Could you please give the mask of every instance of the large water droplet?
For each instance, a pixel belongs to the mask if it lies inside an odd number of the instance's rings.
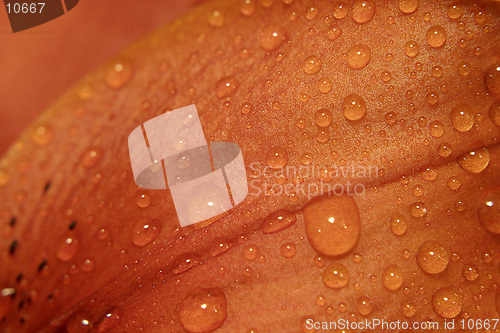
[[[262,232],[268,234],[278,232],[288,228],[295,224],[297,220],[297,218],[295,214],[286,210],[277,210],[269,215],[264,221],[262,225]]]
[[[452,108],[451,115],[451,119],[453,126],[457,131],[462,132],[467,132],[473,127],[474,123],[474,115],[471,109],[466,104],[460,104]]]
[[[114,328],[119,325],[122,315],[123,317],[123,312],[122,308],[116,306],[105,312],[105,314],[102,318],[97,324],[94,329],[97,332],[106,332]]]
[[[442,26],[436,25],[429,28],[426,33],[426,40],[429,45],[434,48],[437,48],[443,46],[446,41],[447,37],[445,29]]]
[[[417,10],[419,2],[418,0],[399,0],[399,8],[403,13],[408,14],[415,12]]]
[[[132,241],[135,245],[140,247],[144,246],[149,243],[156,238],[159,234],[161,230],[161,223],[158,219],[152,218],[148,218],[146,219],[142,219],[136,222],[132,228]]]
[[[223,325],[227,316],[227,300],[223,291],[219,289],[202,289],[184,298],[179,307],[179,316],[182,325],[186,331],[194,333],[201,333],[214,331]]]
[[[359,120],[364,117],[367,111],[366,104],[364,100],[360,95],[356,94],[351,94],[344,98],[342,105],[343,112],[346,119],[353,121]]]
[[[281,147],[272,147],[268,152],[266,156],[266,162],[269,167],[273,169],[279,169],[284,167],[288,162],[288,155],[287,150]]]
[[[350,275],[348,270],[344,265],[335,262],[328,265],[325,269],[323,277],[323,281],[326,286],[333,289],[339,289],[344,287],[348,284],[350,279]]]
[[[490,67],[486,70],[484,79],[485,81],[486,86],[490,92],[494,93],[495,94],[500,94],[500,64],[498,63]]]
[[[321,68],[322,64],[321,58],[320,60],[317,56],[311,55],[313,56],[310,56],[305,59],[302,67],[304,72],[308,74],[314,74],[318,72]]]
[[[488,166],[490,159],[489,151],[485,148],[480,148],[480,149],[473,151],[467,153],[461,156],[457,159],[457,163],[466,171],[472,173],[479,173],[483,171]]]
[[[58,248],[57,251],[57,256],[60,260],[65,262],[71,260],[76,254],[78,250],[79,246],[79,241],[75,237],[69,236],[64,236],[59,242]]]
[[[446,268],[449,262],[450,257],[448,253],[442,246],[439,242],[432,240],[424,242],[419,248],[417,255],[417,262],[419,267],[425,272],[429,274],[437,274],[443,272]]]
[[[441,288],[433,295],[432,302],[433,307],[436,313],[442,317],[448,319],[456,317],[460,313],[462,309],[462,302],[459,296],[453,289],[449,288]]]
[[[396,235],[401,235],[405,233],[407,229],[407,222],[405,217],[401,214],[396,213],[392,215],[390,222],[390,227],[392,232]]]
[[[225,98],[230,96],[234,94],[237,90],[239,86],[239,81],[233,76],[225,76],[218,81],[216,85],[216,94],[218,98]]]
[[[384,286],[387,290],[393,291],[397,290],[402,286],[404,278],[403,277],[403,272],[401,268],[395,265],[390,265],[385,268],[382,275],[382,282]]]
[[[352,197],[347,195],[322,196],[314,199],[308,203],[304,209],[304,215],[306,231],[309,241],[315,250],[322,254],[335,256],[347,253],[355,247],[359,240],[361,229],[360,217],[358,207],[356,203]]]
[[[500,190],[497,189],[491,193],[481,200],[478,210],[479,219],[483,227],[489,232],[495,234],[500,234]]]
[[[366,66],[370,62],[371,56],[371,51],[369,47],[363,44],[359,44],[352,47],[347,54],[347,58],[348,64],[351,68],[356,69],[360,69]]]
[[[412,58],[418,55],[419,51],[419,47],[417,42],[413,41],[408,41],[405,45],[404,49],[407,56],[411,58]]]
[[[276,25],[270,25],[263,30],[261,39],[260,44],[265,50],[270,51],[274,50],[280,47],[285,41],[287,37],[286,30],[282,26]]]
[[[355,22],[362,24],[367,22],[371,20],[373,17],[375,13],[375,2],[371,0],[356,0],[353,5],[353,9],[352,16]]]
[[[133,67],[131,63],[127,60],[122,59],[111,64],[106,71],[105,76],[105,81],[110,87],[115,89],[119,89],[125,86],[130,80],[132,76],[133,72]]]

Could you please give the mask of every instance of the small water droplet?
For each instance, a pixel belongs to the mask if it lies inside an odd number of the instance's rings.
[[[448,253],[442,246],[438,241],[430,240],[425,242],[419,247],[417,255],[417,261],[418,265],[425,273],[432,274],[437,274],[443,272],[446,268],[449,262],[450,258]]]
[[[291,257],[295,256],[296,252],[296,244],[292,243],[285,243],[280,247],[280,251],[283,256],[287,258],[291,258]]]
[[[485,73],[485,77],[484,78],[486,86],[489,91],[494,94],[500,94],[500,64],[495,64],[487,69]]]
[[[401,308],[403,314],[406,318],[410,318],[414,316],[416,312],[416,308],[414,304],[410,301],[406,301],[402,303]]]
[[[310,56],[305,59],[302,67],[304,72],[308,74],[314,74],[318,72],[321,68],[322,64],[321,58],[320,60],[317,56],[311,55],[313,56]]]
[[[255,246],[253,246],[249,245],[251,246],[246,246],[243,250],[243,254],[246,259],[249,260],[253,260],[257,258],[259,254],[259,251],[257,247]]]
[[[216,85],[216,94],[218,98],[225,98],[233,95],[237,90],[239,86],[239,81],[233,76],[225,76],[218,81]]]
[[[439,121],[431,121],[433,122],[429,123],[429,131],[430,135],[437,138],[442,136],[444,132],[444,125]]]
[[[399,8],[403,13],[408,14],[415,12],[417,10],[419,2],[418,0],[399,0]]]
[[[343,265],[337,262],[333,262],[326,267],[323,276],[323,281],[326,286],[333,289],[339,289],[344,287],[348,284],[350,279],[350,275],[348,269]]]
[[[103,157],[103,153],[101,149],[99,148],[91,148],[86,151],[82,156],[82,163],[85,168],[91,168],[95,166],[102,158]]]
[[[256,1],[254,0],[242,0],[241,3],[240,8],[240,12],[244,15],[248,16],[252,15],[255,11],[256,7]]]
[[[452,151],[449,143],[447,143],[443,142],[438,145],[438,155],[442,157],[448,157],[451,153]]]
[[[290,227],[296,223],[297,219],[295,214],[286,210],[277,210],[269,215],[264,221],[262,228],[263,233],[269,234],[281,231]]]
[[[417,218],[426,216],[427,212],[427,210],[424,203],[422,202],[415,202],[410,205],[410,213],[413,217]]]
[[[115,89],[119,89],[125,86],[130,80],[132,76],[133,72],[133,67],[130,61],[122,59],[111,64],[106,71],[105,76],[105,81],[110,87]]]
[[[464,278],[469,281],[473,281],[476,280],[479,275],[479,270],[477,266],[469,263],[464,265],[462,271]]]
[[[371,0],[356,0],[353,5],[352,14],[353,20],[359,24],[363,24],[369,22],[373,17],[375,13],[375,2]]]
[[[284,167],[288,162],[288,155],[287,150],[281,147],[272,147],[268,152],[266,156],[266,162],[269,167],[273,169],[279,169]]]
[[[471,65],[467,62],[461,62],[459,65],[458,70],[459,68],[459,74],[463,76],[467,76],[471,71]]]
[[[105,312],[105,314],[95,327],[94,330],[99,333],[108,331],[114,328],[120,324],[121,318],[123,316],[123,312],[122,308],[116,306]]]
[[[161,223],[158,219],[152,218],[145,218],[147,219],[142,219],[138,221],[133,225],[132,230],[132,242],[137,246],[141,247],[146,245],[156,238],[159,234],[161,230]]]
[[[48,145],[52,140],[54,135],[54,132],[50,126],[46,125],[40,125],[35,128],[31,134],[31,137],[34,144],[41,147]]]
[[[360,298],[359,298],[356,305],[359,313],[360,314],[364,316],[366,316],[370,314],[372,312],[373,308],[373,304],[370,298],[364,296]]]
[[[479,219],[483,227],[489,232],[495,234],[500,234],[500,191],[496,190],[491,193],[481,200],[478,210]]]
[[[320,79],[320,80],[318,83],[318,88],[320,92],[325,94],[331,91],[332,89],[333,83],[331,79],[325,77],[325,78]]]
[[[347,60],[349,67],[355,69],[359,69],[363,68],[370,62],[371,56],[371,51],[369,47],[363,44],[359,44],[353,46],[349,51],[347,55]]]
[[[455,20],[459,19],[462,15],[463,11],[462,7],[459,5],[454,4],[450,4],[447,8],[447,14],[450,19]]]
[[[72,259],[76,254],[78,250],[79,246],[79,241],[75,237],[69,236],[64,236],[59,242],[58,248],[57,251],[57,256],[61,261],[66,262]]]
[[[434,66],[431,71],[432,75],[437,78],[441,77],[443,74],[443,70],[441,66]]]
[[[364,117],[367,111],[366,104],[364,100],[360,95],[356,94],[350,94],[344,98],[342,105],[343,113],[346,119],[353,121],[359,120]]]
[[[243,103],[241,107],[241,112],[244,114],[248,114],[252,111],[253,107],[253,105],[249,103]]]
[[[85,272],[90,272],[94,269],[95,265],[95,261],[91,259],[85,259],[81,265],[81,269]]]
[[[437,171],[431,168],[427,168],[422,172],[421,177],[423,179],[430,182],[435,180],[437,177]]]
[[[144,192],[140,192],[137,197],[136,200],[137,207],[144,208],[148,207],[151,203],[151,197],[148,193]]]
[[[308,7],[306,10],[306,18],[309,20],[314,20],[317,16],[319,12],[318,8],[313,6],[314,7]]]
[[[261,39],[260,44],[265,50],[270,51],[274,50],[280,47],[285,41],[287,37],[286,30],[282,26],[274,25],[270,25],[263,30]]]
[[[462,132],[467,132],[473,127],[474,123],[474,115],[470,107],[464,104],[459,104],[452,108],[451,115],[451,119],[453,126],[457,131]]]
[[[429,45],[434,48],[437,48],[443,46],[446,41],[447,37],[445,29],[442,26],[436,25],[429,28],[426,33],[426,40]]]
[[[457,162],[461,168],[468,172],[473,173],[479,173],[486,169],[490,161],[490,154],[486,148],[482,148],[469,152],[457,158]]]
[[[401,214],[396,213],[392,215],[390,222],[390,228],[393,233],[394,234],[399,236],[405,233],[407,229],[407,221],[405,217]]]
[[[172,265],[173,269],[173,271],[172,269],[173,274],[177,275],[187,271],[188,270],[201,263],[201,259],[200,258],[197,254],[188,252],[180,255],[175,259]]]
[[[210,26],[218,28],[223,26],[225,22],[224,16],[223,15],[220,11],[216,10],[212,11],[208,14],[208,22]]]
[[[432,302],[433,307],[436,313],[442,317],[448,319],[456,317],[460,313],[462,309],[462,302],[459,296],[453,289],[444,287],[440,289],[433,295]]]
[[[226,252],[231,249],[234,245],[234,243],[226,239],[216,239],[213,243],[213,245],[209,251],[209,255],[213,257],[219,256],[220,255]]]
[[[184,329],[189,332],[203,333],[213,331],[221,327],[225,322],[227,315],[227,299],[223,291],[219,289],[202,289],[192,294],[191,294],[184,298],[179,307],[179,318]]]
[[[332,13],[333,15],[336,19],[342,19],[346,17],[348,12],[348,7],[345,3],[341,2],[338,2],[333,5]]]
[[[408,57],[412,58],[417,56],[419,52],[419,47],[417,42],[413,41],[408,41],[405,45],[404,47],[405,53]]]
[[[341,36],[343,31],[341,27],[337,25],[333,25],[329,27],[326,33],[327,34],[327,38],[332,41],[337,39]]]
[[[453,190],[458,190],[461,185],[460,181],[459,180],[455,178],[450,178],[448,182],[448,187]]]
[[[321,196],[310,201],[304,209],[304,216],[307,236],[310,243],[315,250],[322,254],[335,256],[347,253],[355,247],[359,240],[361,229],[361,225],[358,207],[352,196],[344,195]]]
[[[397,290],[402,286],[404,278],[403,277],[403,272],[401,268],[395,265],[388,265],[384,270],[382,276],[382,283],[387,290],[393,291]]]
[[[332,116],[331,112],[328,109],[324,108],[316,111],[314,117],[315,122],[317,126],[322,127],[327,127],[331,125],[332,121]]]
[[[68,319],[65,326],[67,333],[85,333],[89,332],[92,328],[93,324],[89,315],[82,311],[78,311],[71,315]]]

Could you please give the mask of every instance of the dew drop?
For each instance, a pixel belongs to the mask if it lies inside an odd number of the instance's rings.
[[[282,27],[278,25],[270,25],[263,30],[261,39],[260,44],[265,50],[270,51],[274,50],[280,47],[285,41],[287,37],[286,30]]]
[[[252,110],[253,109],[253,105],[249,103],[243,103],[241,107],[241,110],[242,114],[249,114]]]
[[[36,146],[43,147],[47,145],[52,141],[54,134],[54,132],[50,126],[46,125],[40,125],[35,128],[31,134],[31,137],[33,142]]]
[[[337,19],[342,19],[346,17],[348,12],[348,8],[346,4],[342,2],[338,2],[333,5],[332,15]]]
[[[174,261],[172,265],[173,269],[172,270],[173,274],[177,275],[187,271],[197,265],[201,263],[201,260],[197,254],[187,252],[189,253],[184,253],[178,256]]]
[[[493,234],[500,234],[500,190],[496,190],[489,194],[481,201],[478,209],[478,213],[479,219],[483,227],[489,232]]]
[[[453,126],[457,131],[462,132],[467,132],[473,127],[474,123],[474,116],[471,109],[467,105],[463,104],[459,104],[452,109],[451,115],[451,119]]]
[[[500,101],[494,101],[491,105],[489,109],[489,116],[491,120],[495,125],[500,126]]]
[[[317,16],[319,11],[317,7],[308,7],[306,11],[306,18],[309,20],[314,20]]]
[[[94,269],[95,265],[95,261],[91,259],[85,259],[81,265],[81,267],[82,271],[86,272],[90,272]]]
[[[216,94],[218,98],[225,98],[233,95],[237,90],[239,86],[239,81],[233,76],[225,76],[218,81],[216,85]]]
[[[471,69],[471,65],[467,62],[461,62],[459,65],[459,74],[463,76],[467,76],[470,73]]]
[[[256,7],[256,1],[254,0],[242,0],[240,8],[240,12],[244,15],[248,16],[252,15],[255,11]]]
[[[151,203],[151,197],[148,193],[144,192],[140,192],[137,197],[136,200],[137,207],[144,208],[148,207]]]
[[[458,190],[461,185],[460,181],[459,180],[455,178],[450,178],[448,182],[448,187],[452,190]]]
[[[343,113],[346,119],[353,121],[359,120],[364,117],[367,111],[366,103],[363,98],[359,95],[354,93],[345,97],[342,104]]]
[[[495,64],[488,69],[486,70],[484,79],[485,81],[486,86],[489,91],[494,94],[500,94],[500,64]]]
[[[320,79],[320,80],[318,83],[318,88],[320,92],[325,94],[331,91],[332,89],[333,83],[331,79],[325,77],[325,78]]]
[[[308,323],[315,322],[316,322],[316,320],[314,316],[306,315],[308,316],[303,316],[300,321],[300,327],[302,332],[305,333],[315,333],[316,331],[316,329]]]
[[[442,76],[443,74],[443,70],[441,66],[435,66],[433,67],[431,72],[434,77],[438,78]]]
[[[433,307],[436,313],[442,317],[448,319],[456,317],[460,313],[462,309],[462,302],[459,296],[453,289],[449,288],[441,288],[433,295],[432,302]]]
[[[413,217],[417,218],[426,216],[427,212],[427,210],[424,203],[422,202],[415,202],[410,205],[410,213]]]
[[[399,0],[399,8],[403,13],[408,14],[415,12],[417,10],[419,2],[418,0]]]
[[[388,265],[384,270],[382,276],[382,283],[387,290],[392,291],[398,290],[402,285],[404,280],[403,276],[403,272],[401,268],[395,265]]]
[[[159,234],[161,230],[161,223],[158,219],[152,218],[145,218],[147,219],[142,219],[135,223],[132,228],[132,234],[131,238],[134,245],[141,247],[146,245],[156,238]]]
[[[364,296],[360,298],[359,298],[356,305],[357,307],[358,313],[364,316],[366,316],[370,314],[372,312],[373,308],[373,304],[370,298]]]
[[[97,324],[94,329],[97,332],[105,332],[110,330],[114,328],[119,325],[122,315],[123,317],[123,312],[122,308],[115,306],[106,312],[106,313],[102,318]]]
[[[408,57],[412,58],[417,56],[419,52],[419,47],[417,42],[413,41],[408,41],[405,45],[404,47],[405,53]]]
[[[217,10],[213,10],[215,11],[211,11],[208,16],[208,22],[210,26],[218,28],[223,26],[225,22],[223,14],[219,11]]]
[[[328,265],[325,269],[323,276],[323,283],[328,287],[334,289],[339,289],[344,287],[348,284],[350,279],[350,275],[348,269],[343,265],[339,263],[333,262]]]
[[[450,259],[449,255],[439,242],[432,240],[424,242],[419,248],[417,255],[417,263],[420,268],[426,273],[431,274],[437,274],[443,272],[446,268],[448,264]]]
[[[209,255],[213,257],[219,256],[220,255],[228,251],[234,246],[233,242],[220,238],[222,239],[217,239],[212,243],[214,244],[210,250],[209,251]]]
[[[349,51],[347,55],[347,60],[349,67],[355,69],[359,69],[363,68],[370,62],[371,56],[371,51],[369,47],[363,44],[359,44],[352,47]]]
[[[457,158],[457,162],[462,169],[468,172],[473,173],[479,173],[485,170],[488,165],[490,160],[490,156],[488,150],[485,148],[480,148],[480,149],[473,151],[467,153]]]
[[[387,83],[388,82],[392,79],[392,75],[391,72],[387,71],[383,71],[385,72],[382,72],[381,77],[382,81]]]
[[[308,239],[313,248],[318,252],[325,255],[334,256],[345,254],[354,248],[357,244],[359,240],[361,229],[360,217],[358,207],[356,203],[352,197],[347,195],[322,196],[314,199],[309,202],[304,209],[304,215],[306,231]]]
[[[473,281],[476,280],[479,275],[479,270],[477,266],[473,264],[466,264],[463,266],[462,273],[464,278],[469,281]]]
[[[407,221],[405,217],[401,214],[396,213],[392,215],[390,222],[390,228],[393,233],[394,234],[399,236],[405,233],[407,229]]]
[[[426,33],[426,40],[429,45],[434,48],[442,47],[441,46],[445,43],[447,38],[445,29],[438,25],[436,25],[429,28]]]
[[[439,121],[433,121],[428,125],[429,127],[429,132],[431,136],[437,138],[442,136],[444,132],[444,125]]]
[[[122,60],[112,63],[106,71],[105,76],[105,80],[108,85],[109,86],[114,89],[119,89],[125,86],[130,80],[132,76],[133,72],[133,67],[131,63],[127,60]]]
[[[437,171],[431,168],[428,168],[424,170],[421,175],[421,178],[429,182],[430,182],[434,181],[437,177],[438,174]]]
[[[296,252],[296,244],[292,243],[284,243],[280,248],[281,255],[287,258],[291,258],[291,257],[295,256]]]
[[[268,152],[266,156],[266,162],[269,167],[273,169],[279,169],[284,167],[288,162],[288,155],[287,150],[281,147],[272,147]]]
[[[67,321],[65,327],[66,325],[66,332],[69,333],[84,333],[89,332],[92,328],[93,325],[89,315],[86,313],[82,311],[78,311],[70,316]]]
[[[264,221],[262,228],[263,233],[268,234],[278,232],[288,228],[295,224],[297,220],[297,218],[295,214],[286,210],[277,210],[269,215]]]
[[[82,163],[85,168],[91,168],[95,166],[102,158],[103,154],[102,150],[99,148],[91,148],[86,151],[82,156]]]
[[[333,25],[329,27],[326,33],[328,39],[332,41],[337,39],[341,36],[343,31],[341,27],[336,25]]]
[[[438,147],[438,155],[442,157],[447,157],[451,154],[452,150],[451,149],[450,144],[446,143],[440,143]]]
[[[79,246],[79,242],[77,238],[65,236],[59,241],[59,245],[57,251],[57,256],[61,261],[66,262],[72,259],[76,254],[78,250]]]
[[[331,125],[332,121],[332,114],[328,109],[324,108],[316,111],[314,117],[315,122],[317,126],[322,127],[327,127]]]
[[[186,331],[194,333],[202,333],[214,331],[223,325],[227,316],[227,300],[223,291],[219,289],[202,289],[192,294],[191,294],[184,298],[179,307],[179,315],[182,326]]]
[[[310,56],[305,59],[302,67],[304,72],[308,74],[314,74],[318,72],[321,68],[322,64],[321,58],[320,60],[317,56],[311,55],[313,56]]]
[[[410,318],[414,316],[416,312],[416,308],[414,304],[410,301],[406,301],[402,303],[401,308],[403,314],[406,318]]]
[[[360,24],[366,23],[370,21],[373,17],[375,13],[375,2],[372,0],[356,0],[353,5],[352,14],[354,21]]]
[[[463,10],[461,6],[453,4],[450,4],[447,8],[447,14],[450,19],[455,20],[459,19],[462,16]]]
[[[259,251],[257,247],[253,246],[246,246],[243,250],[243,254],[246,259],[249,260],[253,260],[257,258],[259,254]]]

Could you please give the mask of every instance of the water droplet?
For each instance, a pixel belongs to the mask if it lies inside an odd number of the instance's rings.
[[[280,247],[280,251],[283,256],[287,258],[291,258],[291,257],[295,256],[296,252],[296,245],[293,243],[285,243]]]
[[[429,105],[436,105],[438,103],[439,99],[438,94],[435,92],[429,92],[426,96],[426,100]]]
[[[302,332],[305,333],[315,333],[316,331],[316,329],[315,328],[310,326],[311,325],[307,323],[316,322],[316,320],[314,316],[306,315],[308,316],[303,316],[300,321],[300,327]]]
[[[404,316],[408,318],[410,318],[414,316],[416,312],[416,308],[414,304],[410,301],[406,301],[402,303],[401,308],[402,311]]]
[[[500,234],[500,191],[496,190],[486,196],[481,202],[478,209],[478,213],[479,219],[483,227],[489,232],[495,234]]]
[[[408,57],[412,58],[417,56],[419,52],[419,47],[417,42],[413,41],[409,41],[405,44],[404,51],[405,49],[405,53]]]
[[[413,217],[417,218],[426,216],[427,212],[427,210],[424,203],[422,202],[415,202],[410,205],[410,213]]]
[[[495,64],[485,71],[485,83],[487,88],[491,93],[496,94],[500,94],[500,64]]]
[[[356,305],[359,313],[360,314],[364,316],[365,316],[369,315],[372,311],[373,309],[373,305],[372,301],[368,297],[364,296],[360,298],[359,298]]]
[[[399,0],[399,8],[403,13],[408,14],[415,12],[417,10],[419,2],[418,0]]]
[[[226,252],[231,249],[234,245],[234,243],[226,239],[220,238],[216,239],[213,243],[213,245],[209,251],[209,255],[213,257],[219,256],[220,255]]]
[[[338,2],[333,5],[332,15],[337,19],[342,19],[346,17],[348,12],[348,7],[345,3],[341,2]]]
[[[462,272],[465,279],[469,281],[473,281],[476,280],[479,274],[479,270],[477,266],[473,264],[465,264],[463,267]]]
[[[249,103],[243,103],[241,107],[241,112],[244,114],[248,114],[252,111],[253,107],[253,105]]]
[[[427,42],[431,47],[436,48],[441,47],[445,43],[447,38],[445,29],[438,25],[436,25],[429,28],[426,33],[426,38]]]
[[[458,190],[461,185],[460,181],[459,180],[455,178],[451,178],[448,182],[448,187],[453,190]]]
[[[52,140],[54,135],[54,133],[51,126],[45,125],[40,125],[35,128],[31,134],[31,137],[34,144],[41,147],[48,145]]]
[[[431,168],[427,168],[422,172],[421,177],[423,179],[430,182],[435,180],[437,177],[437,171]]]
[[[337,25],[333,25],[329,27],[326,33],[327,34],[327,38],[332,41],[337,39],[341,36],[343,31],[341,27]]]
[[[218,28],[223,26],[225,22],[223,14],[219,11],[217,10],[213,10],[215,11],[211,11],[208,15],[208,22],[210,26]]]
[[[488,165],[490,160],[490,156],[488,150],[485,148],[481,148],[474,151],[469,152],[457,158],[457,162],[461,168],[468,172],[473,173],[479,173],[486,169]]]
[[[440,143],[438,147],[438,155],[442,157],[448,157],[451,153],[452,151],[449,143],[445,143],[444,141],[444,143]]]
[[[396,213],[392,215],[390,222],[390,227],[392,232],[396,235],[401,235],[405,233],[407,229],[407,222],[405,217],[401,214]]]
[[[373,17],[375,13],[375,2],[371,0],[356,0],[353,5],[352,14],[353,20],[358,23],[361,24],[365,23],[371,20]]]
[[[90,149],[89,149],[83,154],[82,159],[82,163],[85,168],[91,168],[95,166],[102,158],[103,157],[103,153],[101,149],[99,148],[92,148]]]
[[[417,197],[419,197],[423,195],[424,194],[424,190],[422,186],[420,185],[415,185],[412,190],[412,194]]]
[[[385,288],[390,291],[393,291],[397,290],[402,286],[404,278],[403,277],[403,272],[401,268],[395,265],[388,265],[384,270],[382,276],[382,282]]]
[[[371,56],[371,51],[369,47],[363,44],[359,44],[352,47],[349,51],[347,57],[348,64],[351,68],[355,69],[359,69],[363,68],[370,62]]]
[[[314,74],[318,72],[321,69],[322,63],[321,59],[313,55],[311,56],[310,56],[305,59],[302,67],[304,72],[308,74]]]
[[[254,0],[242,0],[240,8],[240,12],[244,15],[248,16],[252,15],[255,11],[256,7],[256,1]]]
[[[94,269],[95,265],[95,261],[91,259],[85,259],[81,265],[81,269],[85,272],[90,272]]]
[[[467,62],[461,62],[459,65],[459,74],[463,76],[467,76],[470,73],[471,69],[471,65]]]
[[[123,312],[122,308],[116,306],[105,312],[107,313],[102,317],[102,318],[97,324],[94,329],[97,332],[105,332],[110,330],[114,328],[119,325],[122,315],[123,317]]]
[[[442,136],[444,132],[444,125],[439,121],[431,121],[433,122],[429,123],[429,131],[430,135],[437,138]]]
[[[255,246],[247,246],[243,249],[243,253],[244,257],[248,260],[253,260],[257,258],[259,254],[259,251],[257,247]]]
[[[1,188],[7,185],[10,179],[10,177],[8,173],[5,170],[1,169],[0,170],[0,188]]]
[[[323,279],[324,284],[328,287],[334,289],[339,289],[344,287],[348,284],[350,279],[350,275],[348,269],[343,265],[339,263],[333,262],[326,267],[324,272]]]
[[[461,6],[453,4],[450,4],[447,8],[447,14],[450,19],[455,20],[459,19],[462,16],[463,10]]]
[[[453,126],[457,131],[462,132],[467,132],[473,127],[474,123],[474,115],[471,109],[466,104],[460,104],[452,108],[451,115],[451,119]]]
[[[187,252],[189,253],[184,253],[178,256],[174,261],[172,265],[172,270],[173,274],[177,275],[187,271],[188,270],[201,263],[201,259],[200,258],[197,254]]]
[[[331,112],[328,109],[324,108],[316,111],[314,117],[315,122],[317,126],[322,127],[326,127],[331,125],[332,121],[332,116]]]
[[[317,7],[308,7],[306,10],[306,18],[309,20],[314,20],[317,16],[319,11]]]
[[[296,214],[290,212],[286,210],[277,210],[269,215],[264,221],[262,228],[263,233],[268,234],[278,232],[282,230],[286,229],[294,225],[297,220]]]
[[[189,332],[203,333],[213,331],[221,327],[225,322],[227,315],[227,300],[223,291],[219,289],[202,289],[192,294],[187,296],[181,303],[179,307],[179,315],[181,323],[184,329]]]
[[[136,204],[141,208],[145,208],[149,206],[151,202],[151,197],[148,193],[142,192],[140,192],[137,197],[136,200]]]
[[[388,82],[392,79],[392,75],[391,72],[387,71],[384,71],[381,75],[381,77],[382,81],[387,83]]]
[[[494,101],[491,105],[489,109],[489,116],[491,120],[495,125],[500,126],[500,101]]]
[[[342,106],[343,112],[346,119],[353,121],[359,120],[364,117],[367,111],[366,104],[364,100],[360,95],[356,94],[351,94],[344,98]]]
[[[456,317],[460,313],[462,309],[462,302],[459,296],[453,289],[449,288],[441,288],[433,295],[432,302],[433,307],[436,313],[442,317],[448,319]]]
[[[352,197],[347,195],[322,196],[314,199],[309,202],[304,209],[304,216],[307,236],[310,243],[315,250],[322,254],[331,256],[335,256],[347,253],[355,247],[359,240],[361,230],[361,226],[358,206]]]
[[[79,247],[79,243],[78,239],[68,236],[64,236],[59,242],[59,244],[57,252],[57,256],[61,261],[66,262],[70,260],[75,256],[77,252]]]
[[[439,242],[432,240],[424,242],[419,248],[417,255],[417,261],[418,265],[425,273],[432,274],[437,274],[443,272],[446,268],[448,264],[450,259],[449,255]]]
[[[261,39],[260,44],[265,50],[270,51],[274,50],[280,47],[285,41],[287,37],[286,30],[282,27],[277,25],[270,25],[263,30]]]
[[[288,155],[287,150],[281,147],[272,147],[268,152],[266,156],[266,162],[269,167],[273,169],[279,169],[284,167],[288,162]]]
[[[119,89],[125,86],[130,80],[132,76],[133,72],[133,67],[131,63],[127,60],[122,59],[111,64],[106,71],[105,76],[105,81],[110,87],[115,89]]]
[[[132,229],[132,242],[137,246],[141,247],[146,245],[156,238],[159,234],[161,230],[161,223],[158,219],[152,218],[145,218],[147,219],[142,219],[135,223]]]
[[[89,315],[86,313],[82,311],[78,311],[71,315],[68,319],[66,323],[66,329],[67,333],[85,333],[89,332],[92,328],[92,322]]]
[[[216,94],[218,98],[225,98],[233,95],[237,90],[239,86],[239,81],[233,76],[225,76],[218,81],[216,85]]]
[[[333,84],[332,80],[326,77],[321,79],[320,80],[318,83],[318,88],[321,93],[327,93],[331,91]]]

